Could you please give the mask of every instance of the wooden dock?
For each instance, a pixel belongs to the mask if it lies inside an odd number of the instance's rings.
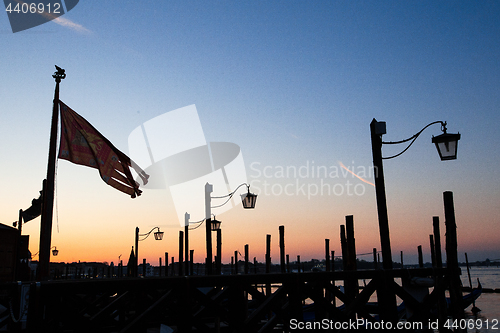
[[[393,327],[402,322],[424,325],[437,321],[439,332],[450,332],[443,326],[447,318],[464,319],[464,310],[457,254],[457,240],[452,193],[444,192],[446,230],[446,268],[442,264],[439,218],[433,216],[433,234],[430,240],[433,268],[390,269],[379,267],[376,248],[373,249],[374,269],[359,271],[355,245],[353,216],[346,216],[346,225],[340,225],[340,235],[343,269],[339,272],[330,261],[334,254],[330,249],[329,239],[325,239],[325,271],[305,272],[300,270],[300,256],[297,257],[298,273],[290,272],[289,256],[285,252],[284,226],[280,226],[280,272],[271,273],[270,235],[266,235],[266,254],[265,273],[249,274],[249,248],[245,245],[245,261],[243,274],[239,273],[237,251],[234,258],[234,269],[231,275],[221,275],[221,254],[216,255],[214,275],[211,265],[204,276],[193,275],[191,250],[189,260],[183,261],[182,253],[189,249],[180,245],[177,276],[151,277],[135,277],[122,278],[122,264],[118,278],[98,279],[96,269],[83,280],[55,280],[19,283],[9,282],[0,284],[0,320],[0,329],[12,332],[159,332],[161,327],[173,332],[288,332],[295,329],[294,323],[326,323],[341,331],[353,328],[345,323],[360,322],[377,328],[382,322]],[[427,326],[414,326],[416,331],[427,330]],[[446,289],[450,297],[449,307],[445,296]],[[418,254],[422,257],[422,247],[418,246]],[[174,274],[174,257],[170,273]],[[360,289],[360,281],[367,284]],[[184,239],[180,233],[179,245]],[[69,278],[67,265],[65,277]],[[463,332],[459,327],[454,332]],[[168,252],[164,260],[168,263]],[[147,265],[144,258],[143,269]],[[185,263],[186,271],[181,270]]]
[[[441,293],[448,284],[437,285],[424,301],[420,301],[394,280],[395,278],[424,277],[446,277],[447,269],[416,269],[372,270],[298,273],[282,273],[216,276],[184,276],[156,278],[140,278],[68,280],[29,283],[29,305],[25,327],[20,323],[9,322],[9,331],[42,332],[144,332],[165,325],[177,332],[267,332],[275,330],[289,332],[291,319],[301,322],[312,316],[316,322],[325,320],[341,323],[360,317],[368,322],[397,321],[396,304],[392,307],[380,308],[374,314],[373,305],[368,303],[372,295],[377,299],[388,292],[400,298],[414,314],[408,321],[425,322],[435,319],[437,315],[431,309],[437,309]],[[341,284],[345,286],[354,279],[369,281],[360,292],[346,289],[343,293],[337,286]],[[21,286],[15,283],[2,285],[2,293],[19,293]],[[307,314],[305,304],[314,304]],[[264,288],[271,284],[274,288]]]

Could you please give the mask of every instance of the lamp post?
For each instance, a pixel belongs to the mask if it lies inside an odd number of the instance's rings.
[[[138,277],[138,242],[147,239],[153,230],[157,229],[159,230],[154,233],[155,240],[162,240],[163,238],[164,232],[161,232],[159,227],[155,227],[151,229],[148,233],[143,234],[139,234],[139,227],[136,227],[135,234],[135,276]],[[141,239],[138,238],[141,237],[145,237]]]
[[[375,187],[381,244],[383,264],[383,269],[392,269],[392,258],[390,242],[388,219],[386,197],[384,176],[382,160],[394,158],[404,153],[413,143],[424,130],[431,125],[440,123],[443,134],[432,138],[432,143],[435,143],[439,155],[442,161],[456,159],[457,153],[458,141],[460,138],[460,134],[451,134],[447,133],[446,122],[440,121],[433,122],[427,125],[421,130],[410,138],[395,142],[382,142],[382,135],[386,133],[386,122],[379,122],[374,118],[370,125],[375,182]],[[398,144],[411,141],[407,147],[402,152],[390,157],[382,157],[382,144]]]
[[[247,193],[241,195],[242,204],[245,209],[251,209],[255,208],[256,198],[257,200],[257,195],[250,192],[250,185],[245,183],[238,186],[235,190],[228,194],[224,196],[218,197],[211,197],[211,193],[213,192],[213,185],[206,182],[205,187],[205,208],[206,238],[206,250],[207,254],[206,261],[206,275],[212,275],[212,239],[211,232],[220,229],[220,221],[212,220],[211,208],[219,207],[227,203],[241,186],[247,186]],[[228,198],[227,201],[222,204],[215,207],[211,207],[211,199],[221,199],[223,198]],[[221,260],[220,256],[217,260]]]

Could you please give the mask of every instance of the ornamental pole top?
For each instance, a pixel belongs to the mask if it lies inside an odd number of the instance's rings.
[[[66,77],[65,70],[61,68],[56,65],[55,66],[57,71],[53,74],[53,78],[55,79],[56,83],[60,83],[61,79],[64,79]]]

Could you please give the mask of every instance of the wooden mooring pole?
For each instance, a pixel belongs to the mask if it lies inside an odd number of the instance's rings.
[[[189,269],[189,227],[188,229],[189,223],[189,217],[188,218],[186,222],[187,222],[185,226],[184,235],[185,239],[184,243],[185,263],[185,275],[187,276],[191,275]],[[189,216],[189,214],[185,214]]]
[[[179,255],[178,274],[179,276],[183,276],[183,267],[184,263],[183,256],[183,252],[184,248],[183,243],[184,238],[183,231],[179,231]]]
[[[335,271],[335,255],[334,257],[335,252],[333,249],[331,252],[331,271]]]
[[[357,270],[356,253],[355,241],[354,232],[354,223],[352,214],[345,217],[346,223],[346,229],[347,265],[347,269],[354,272]],[[358,295],[359,291],[359,285],[357,275],[353,273],[352,277],[345,281],[346,294],[349,298],[354,299]]]
[[[166,278],[168,276],[168,272],[169,270],[168,271],[169,264],[168,257],[169,259],[168,254],[168,252],[165,252],[165,274]]]
[[[159,257],[159,277],[163,276],[162,275],[162,259],[163,258]]]
[[[418,258],[419,268],[423,268],[424,266],[422,250],[422,245],[418,245],[417,249],[418,251]]]
[[[248,274],[249,272],[249,246],[247,243],[244,248],[245,254],[244,272],[244,274]]]
[[[325,239],[325,269],[328,273],[330,270],[330,255],[329,244],[330,240],[329,239]]]
[[[284,273],[286,272],[285,261],[285,243],[284,230],[284,226],[282,225],[280,226],[279,227],[279,233],[280,241],[279,245],[280,249],[280,260],[281,272]]]
[[[217,229],[216,233],[217,237],[217,246],[216,250],[217,254],[216,269],[216,273],[217,275],[221,275],[222,273],[222,231],[221,229]]]
[[[431,259],[432,267],[435,268],[436,266],[435,246],[434,241],[434,237],[431,233],[429,236],[430,247],[431,253]]]
[[[347,259],[348,255],[347,248],[347,242],[346,238],[345,225],[340,225],[340,233],[341,245],[342,265],[343,270],[345,271],[348,269],[347,264]]]
[[[266,262],[265,271],[266,273],[270,273],[271,263],[271,236],[272,235],[268,234],[266,236]],[[265,292],[266,297],[269,297],[271,294],[271,285],[272,284],[268,283],[266,285],[266,294]]]
[[[436,265],[438,268],[442,268],[442,260],[441,243],[440,236],[439,217],[434,215],[433,220],[433,225],[434,245],[435,249]]]
[[[464,310],[462,306],[462,290],[460,276],[460,269],[458,264],[457,235],[453,197],[453,193],[450,191],[443,192],[445,218],[446,234],[446,250],[448,275],[450,279],[449,283],[450,303],[450,307],[453,318],[459,320],[464,318]],[[465,332],[459,328],[458,328],[456,332]]]
[[[236,251],[238,250],[234,251],[234,268],[235,266],[234,273],[237,274],[238,274],[238,251]]]
[[[193,272],[194,266],[194,249],[191,249],[190,252],[190,274],[192,275],[195,273]]]
[[[444,286],[445,282],[443,277],[440,273],[436,277],[436,290],[438,310],[438,318],[439,328],[440,332],[447,332],[443,325],[445,321],[447,308],[446,300],[445,295],[445,288]],[[433,234],[435,254],[436,268],[442,268],[442,260],[441,247],[440,234],[439,217],[434,215],[433,220]]]
[[[266,267],[265,271],[266,273],[270,273],[271,261],[271,236],[272,235],[268,234],[266,236]]]

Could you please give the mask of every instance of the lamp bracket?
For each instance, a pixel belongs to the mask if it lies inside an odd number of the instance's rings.
[[[247,186],[248,193],[249,191],[250,185],[246,183],[241,183],[236,189],[230,193],[226,195],[217,197],[210,197],[213,199],[217,199],[228,198],[225,202],[221,204],[216,206],[212,206],[211,208],[216,208],[220,207],[224,205],[229,201],[239,188],[245,185],[245,186]]]
[[[141,239],[138,239],[138,241],[142,241],[148,238],[148,237],[151,233],[153,230],[158,229],[158,232],[160,232],[160,228],[157,226],[153,228],[147,233],[143,234],[138,234],[139,237],[145,237]]]
[[[447,124],[448,123],[441,121],[436,121],[430,123],[423,128],[418,132],[411,137],[400,141],[388,142],[382,142],[382,144],[399,144],[407,142],[411,140],[409,144],[404,150],[397,154],[389,157],[382,157],[382,159],[391,159],[397,157],[401,155],[408,150],[415,141],[424,130],[430,126],[439,123],[441,124],[441,129],[445,134],[447,130],[446,126]]]

